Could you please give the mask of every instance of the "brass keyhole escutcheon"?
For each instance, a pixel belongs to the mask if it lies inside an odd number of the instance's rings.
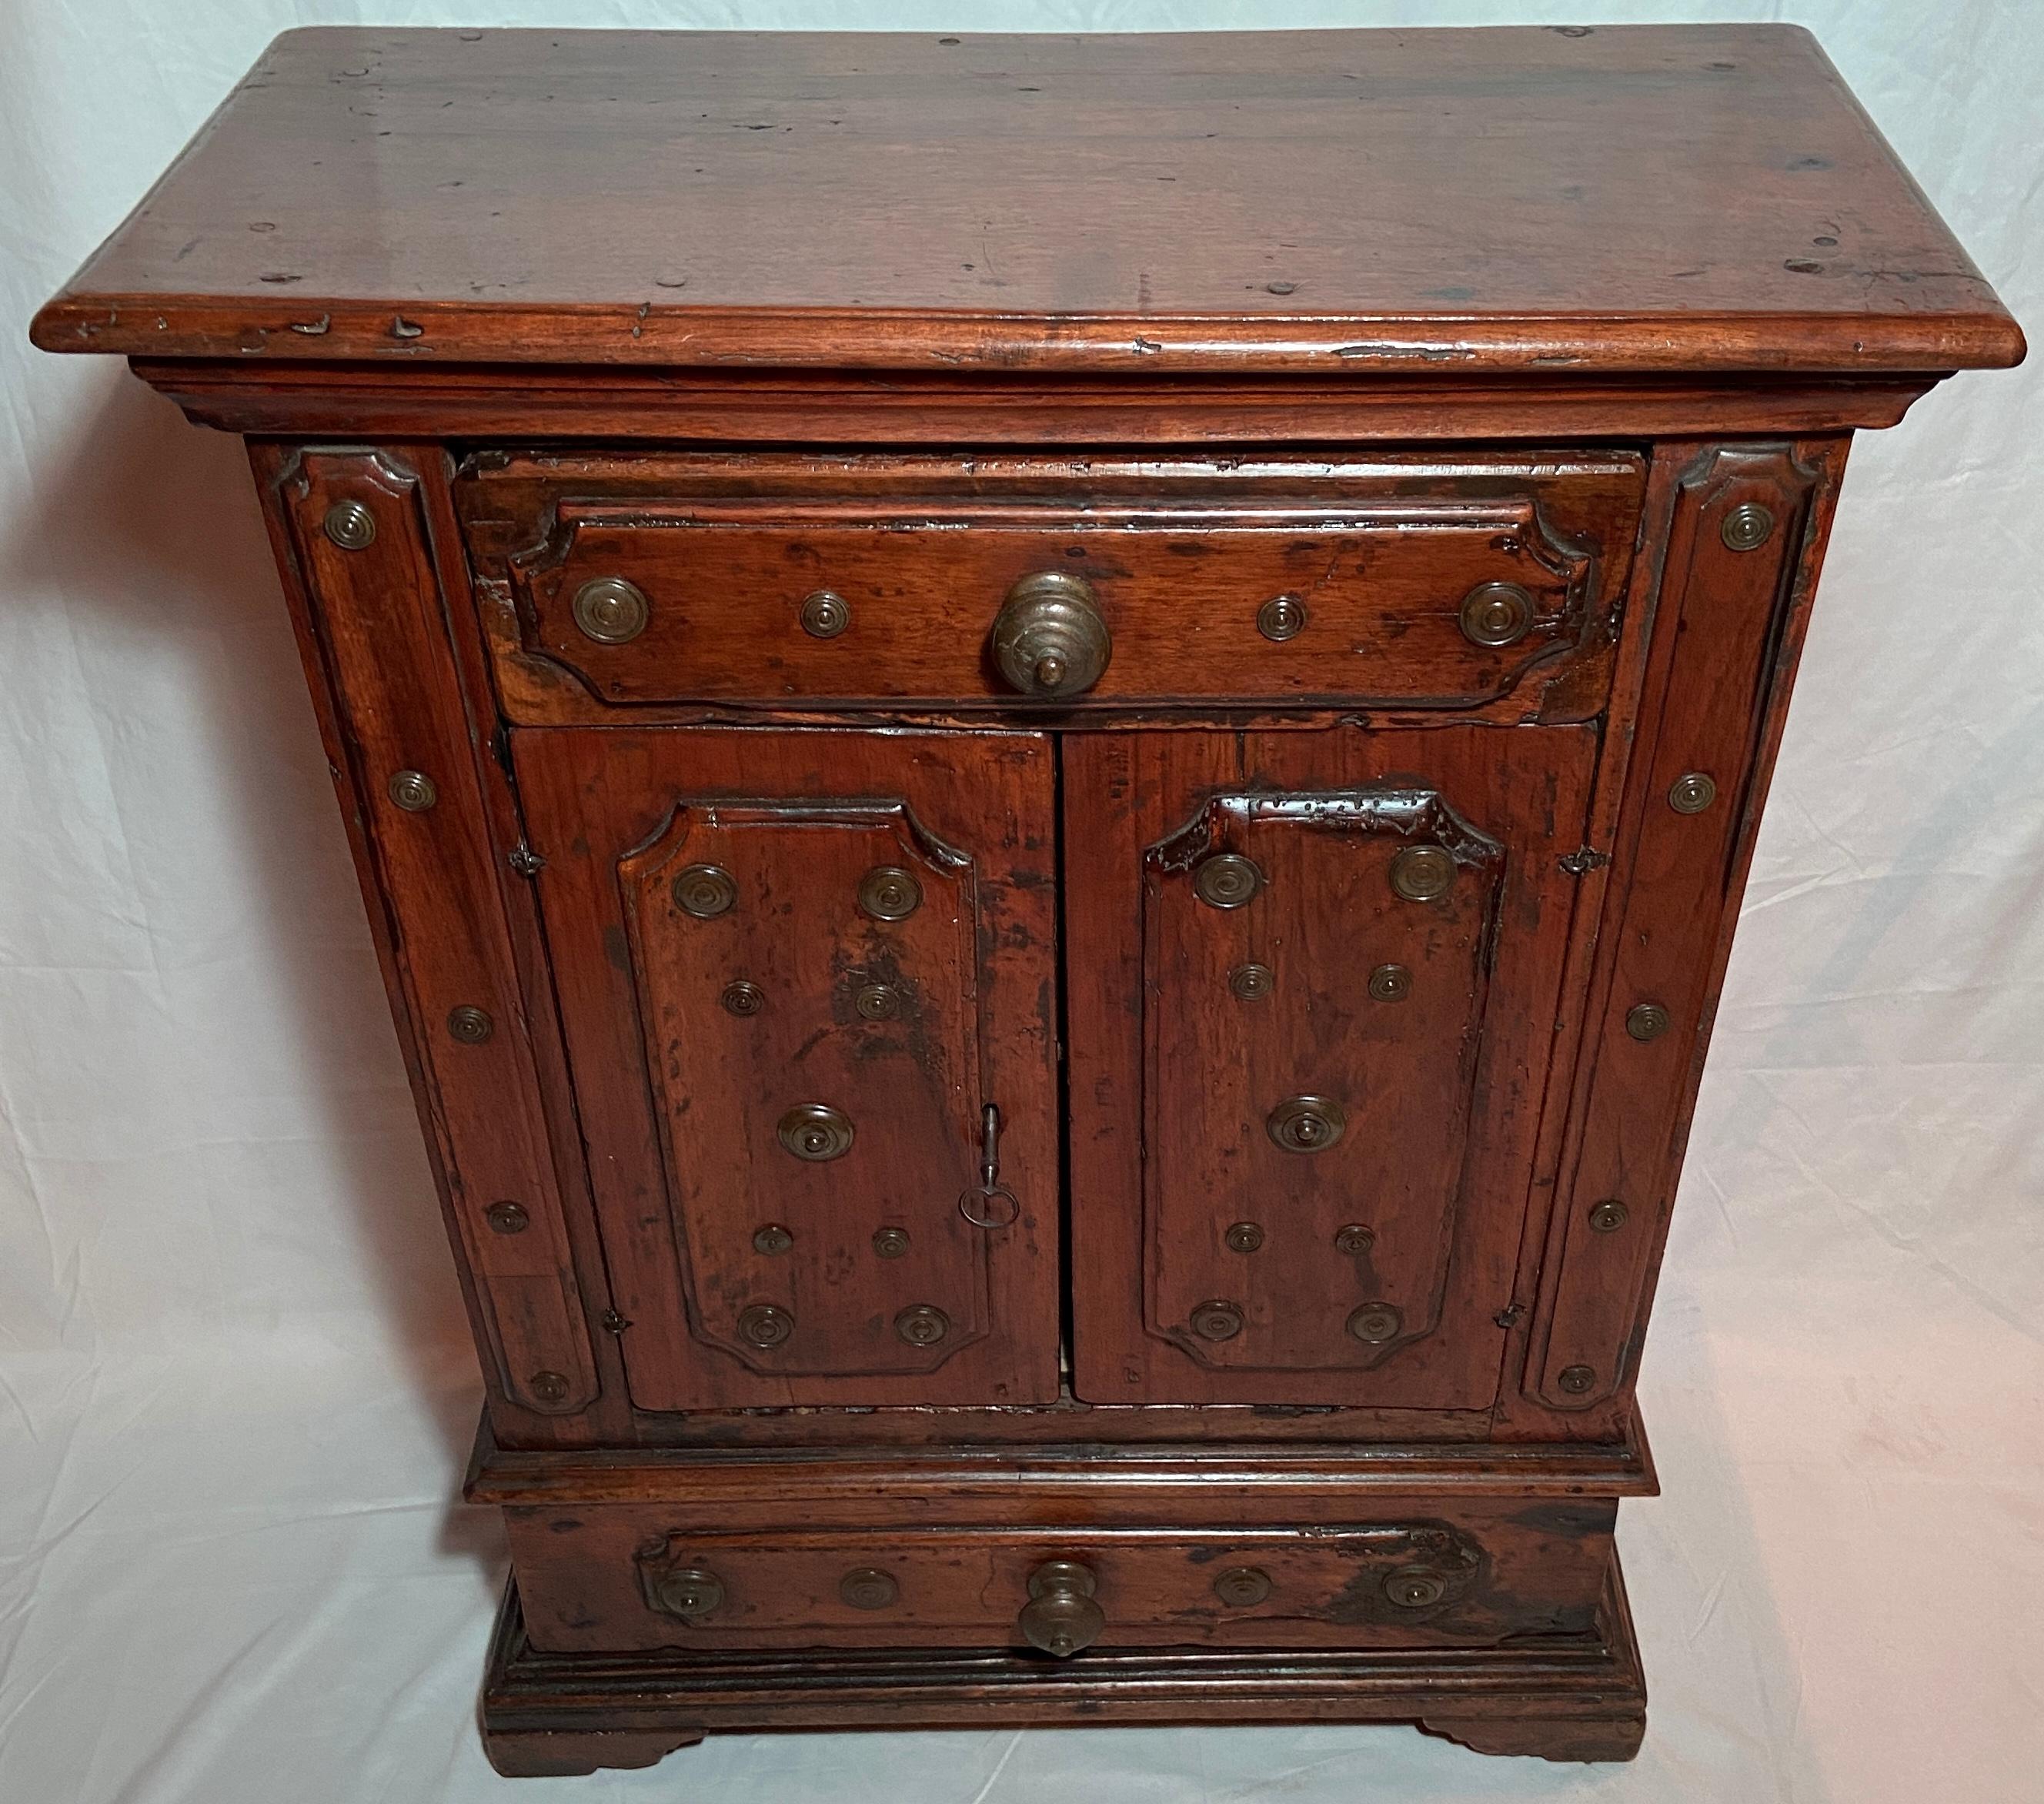
[[[647,1579],[645,1587],[649,1602],[660,1611],[686,1621],[696,1621],[710,1615],[723,1605],[727,1594],[723,1582],[709,1569],[696,1567],[684,1567]]]
[[[740,1338],[756,1348],[771,1348],[786,1343],[793,1331],[794,1323],[792,1316],[776,1306],[757,1304],[748,1306],[738,1315],[736,1327]]]
[[[1374,1302],[1361,1306],[1350,1314],[1345,1325],[1350,1336],[1366,1344],[1379,1345],[1397,1338],[1402,1325],[1402,1317],[1398,1309],[1385,1302]]]
[[[932,1305],[917,1304],[904,1309],[895,1317],[894,1325],[897,1336],[907,1344],[919,1347],[932,1346],[946,1339],[951,1325],[947,1315],[941,1310]]]
[[[1213,1592],[1224,1605],[1231,1608],[1251,1608],[1268,1599],[1274,1587],[1269,1575],[1259,1568],[1243,1567],[1229,1569],[1219,1575],[1212,1583]]]
[[[695,919],[716,918],[732,910],[738,898],[737,886],[731,874],[720,866],[698,864],[686,867],[674,879],[670,890],[676,906]]]
[[[1340,1103],[1329,1098],[1311,1096],[1294,1096],[1280,1102],[1266,1119],[1266,1129],[1272,1141],[1285,1152],[1314,1154],[1327,1149],[1341,1140],[1346,1127],[1346,1112]]]
[[[1230,1340],[1239,1334],[1244,1325],[1243,1312],[1238,1304],[1223,1299],[1212,1299],[1197,1306],[1188,1318],[1193,1331],[1205,1340],[1218,1342]]]
[[[1281,644],[1297,637],[1308,622],[1304,604],[1298,596],[1286,592],[1271,598],[1262,605],[1255,618],[1258,632],[1269,640]]]
[[[1079,1561],[1058,1559],[1039,1565],[1028,1580],[1028,1599],[1018,1615],[1017,1627],[1028,1644],[1058,1658],[1066,1658],[1093,1642],[1105,1627],[1105,1615],[1095,1599],[1098,1583],[1092,1571]]]
[[[777,1125],[777,1138],[784,1149],[806,1162],[824,1163],[842,1156],[851,1149],[856,1133],[851,1120],[840,1111],[825,1104],[812,1102],[797,1105],[785,1113]]]
[[[897,1601],[899,1585],[892,1575],[878,1568],[864,1567],[847,1571],[839,1583],[840,1598],[849,1607],[863,1610],[876,1610],[888,1607]]]
[[[1386,1598],[1397,1608],[1417,1610],[1439,1603],[1447,1592],[1447,1576],[1433,1568],[1416,1566],[1399,1568],[1387,1575],[1382,1585]]]
[[[1393,891],[1402,899],[1418,902],[1434,902],[1445,896],[1451,888],[1456,875],[1454,859],[1445,848],[1431,843],[1406,847],[1396,855],[1390,864],[1389,880]]]
[[[645,629],[650,617],[650,605],[645,594],[634,584],[620,577],[610,576],[593,579],[582,584],[574,595],[571,612],[578,629],[589,639],[604,644],[622,644],[636,638]]]
[[[991,647],[995,664],[1010,687],[1024,694],[1047,699],[1078,695],[1093,687],[1104,674],[1112,656],[1111,635],[1092,587],[1084,579],[1065,571],[1049,571],[1026,575],[1010,589],[992,629]]]
[[[364,549],[375,540],[377,533],[376,520],[368,508],[359,501],[348,500],[337,502],[328,510],[322,521],[322,529],[330,541],[340,548],[350,552]]]
[[[868,871],[859,883],[857,898],[862,910],[874,918],[889,921],[901,921],[913,914],[922,902],[921,887],[912,873],[899,867],[882,866]]]
[[[799,617],[802,629],[813,637],[828,640],[843,634],[851,625],[851,607],[841,595],[828,590],[819,590],[806,597],[801,606]]]
[[[1199,862],[1193,871],[1193,887],[1197,898],[1206,905],[1224,910],[1242,907],[1251,901],[1264,885],[1263,872],[1251,860],[1235,853],[1221,852],[1211,855]]]
[[[1470,591],[1460,606],[1459,621],[1462,632],[1472,643],[1490,648],[1505,648],[1523,638],[1533,624],[1535,611],[1533,597],[1525,588],[1515,583],[1493,582],[1480,585]]]

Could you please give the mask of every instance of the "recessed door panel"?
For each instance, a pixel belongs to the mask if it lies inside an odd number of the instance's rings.
[[[1239,737],[1146,734],[1066,744],[1068,956],[1091,987],[1074,988],[1070,1044],[1076,1388],[1088,1401],[1228,1402],[1477,1410],[1495,1398],[1574,882],[1562,858],[1581,848],[1594,729],[1463,728],[1385,734],[1349,729]]]
[[[1050,759],[1045,741],[1026,734],[876,736],[678,729],[659,733],[520,735],[516,752],[555,960],[635,1402],[652,1410],[755,1403],[1043,1401],[1056,1395],[1055,1093],[1043,998],[1051,992]]]

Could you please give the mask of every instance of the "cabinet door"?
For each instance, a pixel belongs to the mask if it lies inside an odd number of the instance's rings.
[[[1041,736],[678,729],[514,733],[515,767],[532,847],[546,860],[538,881],[633,1402],[646,1410],[802,1404],[1001,1403],[1051,1401],[1058,1394],[1057,1120],[1049,1005],[1055,994],[1053,757]],[[1000,1194],[979,1195],[991,1112]]]
[[[1324,732],[1104,736],[1066,745],[1066,810],[1076,1388],[1085,1400],[1481,1409],[1496,1398],[1575,880],[1560,860],[1582,846],[1594,729],[1465,726],[1377,733],[1347,726]]]

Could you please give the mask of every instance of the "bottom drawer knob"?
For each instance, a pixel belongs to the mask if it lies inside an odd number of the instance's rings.
[[[1105,1626],[1105,1614],[1094,1599],[1097,1581],[1087,1567],[1075,1561],[1051,1560],[1039,1567],[1028,1579],[1029,1601],[1019,1613],[1018,1626],[1024,1638],[1032,1645],[1058,1658],[1067,1657],[1094,1642]]]
[[[724,1603],[726,1591],[717,1575],[701,1567],[686,1567],[648,1576],[646,1587],[649,1601],[662,1612],[687,1621],[696,1621],[714,1613]]]

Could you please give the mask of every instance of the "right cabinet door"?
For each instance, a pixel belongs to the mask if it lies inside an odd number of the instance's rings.
[[[1552,1049],[1576,878],[1562,860],[1581,848],[1597,741],[1595,728],[1466,725],[1414,729],[1098,734],[1064,741],[1074,1386],[1085,1401],[1481,1409],[1495,1398]]]

